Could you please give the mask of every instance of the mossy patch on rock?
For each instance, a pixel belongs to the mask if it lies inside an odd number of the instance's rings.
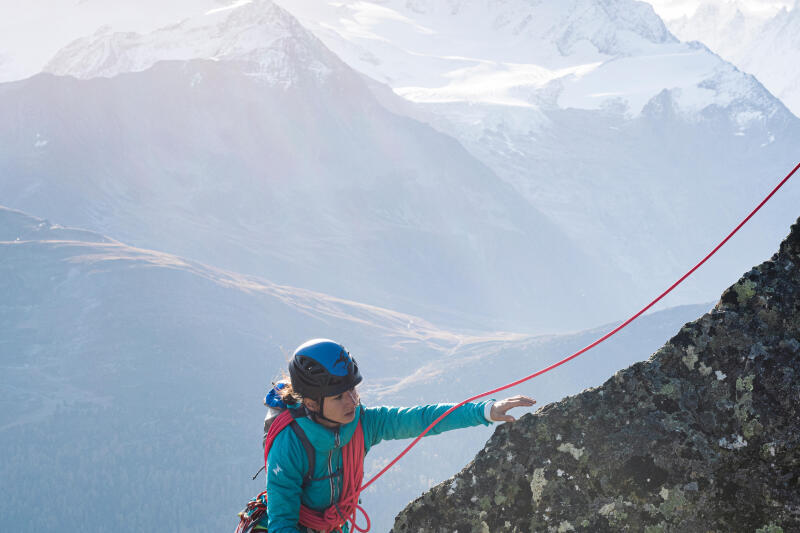
[[[736,293],[740,304],[744,304],[752,298],[756,293],[756,284],[749,280],[743,280],[733,286],[733,289]]]

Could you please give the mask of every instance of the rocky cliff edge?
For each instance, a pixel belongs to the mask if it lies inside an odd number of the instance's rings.
[[[589,532],[624,531],[654,533],[679,532],[734,532],[785,533],[800,531],[800,283],[800,219],[774,257],[750,271],[724,293],[712,311],[684,327],[648,360],[619,371],[602,386],[549,405],[512,423],[499,426],[485,447],[465,469],[412,502],[397,518],[393,532]]]

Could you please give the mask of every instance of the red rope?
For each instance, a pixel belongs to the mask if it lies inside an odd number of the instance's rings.
[[[394,465],[412,448],[418,443],[421,438],[443,419],[456,409],[469,402],[511,388],[552,370],[568,362],[598,345],[614,335],[635,320],[668,294],[699,268],[737,233],[772,197],[791,177],[800,167],[800,162],[739,224],[735,229],[698,263],[660,295],[631,317],[611,331],[584,348],[561,360],[537,372],[511,383],[467,399],[452,407],[434,421],[417,437],[393,460],[359,489],[358,494],[362,492]]]
[[[343,449],[343,463],[344,467],[342,493],[339,507],[329,507],[324,514],[329,523],[335,518],[341,520],[340,532],[345,521],[349,521],[356,530],[363,533],[368,532],[371,526],[371,521],[365,510],[358,503],[360,492],[359,486],[363,480],[363,466],[365,453],[364,436],[360,418],[357,427],[351,439]],[[364,530],[356,524],[356,510],[361,511],[368,522]],[[306,523],[314,529],[321,530],[325,528],[316,527]],[[304,523],[302,509],[300,523]]]
[[[299,523],[313,530],[328,531],[341,531],[346,521],[350,521],[355,529],[361,532],[367,532],[370,527],[370,521],[365,511],[358,504],[358,499],[360,492],[359,486],[363,480],[363,468],[365,451],[363,430],[360,419],[351,440],[342,448],[343,474],[342,494],[338,503],[327,508],[322,512],[316,511],[301,504],[299,515]],[[273,442],[279,433],[289,425],[293,418],[288,409],[278,415],[270,426],[265,443],[264,460],[266,469],[268,456]],[[355,524],[357,510],[361,510],[367,520],[366,529],[362,529]]]

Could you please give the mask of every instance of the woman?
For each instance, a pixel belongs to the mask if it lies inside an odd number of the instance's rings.
[[[452,406],[447,404],[420,406],[410,408],[362,407],[356,387],[362,380],[357,364],[342,345],[328,339],[313,339],[297,348],[289,365],[290,382],[281,384],[270,392],[273,407],[289,407],[283,415],[282,427],[293,426],[294,431],[270,429],[270,439],[266,439],[266,465],[267,483],[266,513],[253,530],[267,530],[271,533],[290,533],[340,528],[349,531],[345,521],[355,509],[357,494],[363,475],[363,456],[374,445],[383,440],[400,439],[416,437],[432,422]],[[516,396],[505,400],[469,403],[456,409],[427,433],[431,435],[454,429],[515,419],[506,413],[513,407],[534,405],[535,401],[523,396]],[[327,527],[308,528],[310,514],[320,516],[327,510]],[[282,403],[273,401],[276,395],[280,396]],[[272,419],[268,414],[266,428]]]

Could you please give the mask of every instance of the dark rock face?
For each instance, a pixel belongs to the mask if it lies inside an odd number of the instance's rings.
[[[396,519],[394,532],[617,532],[800,532],[800,239],[800,219],[774,257],[750,271],[724,293],[714,310],[686,326],[648,360],[620,371],[602,386],[547,406],[513,424],[499,426],[490,441],[467,468],[410,504]]]

